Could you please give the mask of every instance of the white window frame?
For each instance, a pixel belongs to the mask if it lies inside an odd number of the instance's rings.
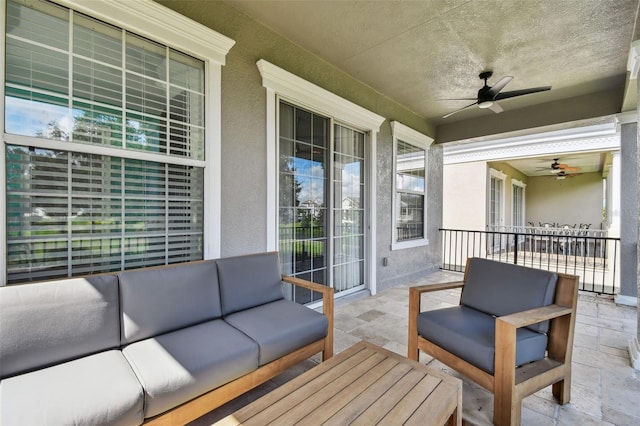
[[[522,225],[519,226],[526,226],[526,207],[525,203],[526,197],[526,187],[527,185],[523,182],[516,179],[511,179],[511,192],[512,196],[511,205],[511,217],[512,225],[517,226],[513,221],[515,213],[516,204],[515,203],[515,198],[513,197],[514,191],[514,187],[518,187],[522,188]]]
[[[392,229],[392,241],[391,250],[397,250],[418,247],[428,245],[427,228],[428,221],[427,210],[428,161],[428,155],[429,149],[434,139],[423,134],[397,121],[392,121],[391,124],[393,144],[393,188]],[[424,198],[423,210],[424,225],[423,234],[423,238],[404,241],[398,241],[397,228],[396,224],[398,219],[398,204],[400,200],[396,183],[397,163],[397,149],[398,141],[413,145],[425,151],[424,165],[425,169],[425,185],[423,194]]]
[[[233,45],[235,41],[151,0],[138,0],[132,1],[122,0],[100,1],[66,0],[53,0],[58,4],[119,27],[160,43],[204,61],[205,65],[205,137],[204,192],[203,257],[207,259],[220,258],[221,198],[221,69],[225,62],[226,55]],[[6,218],[6,172],[5,145],[11,143],[11,138],[20,138],[20,136],[5,134],[5,93],[4,89],[5,71],[5,57],[3,52],[0,56],[0,79],[2,83],[0,90],[0,136],[2,140],[2,152],[0,156],[0,217]],[[0,234],[0,271],[7,271],[7,255],[6,220],[5,227]],[[0,45],[5,46],[5,18],[0,20]],[[0,286],[6,285],[6,273],[1,273],[0,278]],[[0,0],[0,10],[6,13],[6,0]],[[141,153],[141,159],[155,161],[150,155]],[[93,153],[100,153],[100,147],[91,147]]]
[[[367,211],[369,212],[366,227],[369,236],[366,249],[368,268],[366,275],[369,289],[372,294],[376,293],[376,188],[376,147],[377,133],[385,118],[347,100],[260,58],[256,63],[262,78],[262,84],[266,91],[266,135],[267,167],[267,203],[266,207],[267,225],[267,250],[277,250],[278,210],[278,153],[277,132],[278,118],[277,113],[279,99],[287,100],[299,106],[333,118],[338,121],[368,134],[369,140],[369,167],[367,171],[367,182],[369,186]]]
[[[505,183],[507,175],[500,171],[489,167],[489,178],[487,184],[487,217],[490,222],[491,218],[491,212],[492,208],[491,199],[491,178],[495,178],[502,181],[502,190],[499,209],[501,223],[498,224],[488,223],[488,227],[493,227],[504,226],[505,214]]]

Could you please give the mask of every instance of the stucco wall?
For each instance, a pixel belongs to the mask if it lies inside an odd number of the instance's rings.
[[[443,172],[443,228],[481,231],[486,230],[487,217],[487,162],[472,162],[468,163],[445,165]]]
[[[603,198],[603,184],[601,175],[597,173],[586,173],[562,180],[558,180],[552,177],[529,177],[526,192],[526,221],[539,222],[555,222],[561,224],[591,223],[591,229],[600,229],[602,220]]]
[[[233,39],[236,43],[227,56],[222,72],[222,257],[266,250],[266,211],[266,95],[256,63],[259,59],[263,59],[331,92],[387,118],[381,127],[377,141],[377,258],[372,260],[377,265],[378,289],[400,281],[405,277],[437,268],[439,261],[438,229],[441,223],[441,202],[442,156],[439,147],[432,148],[429,158],[429,192],[428,209],[430,246],[394,252],[390,251],[391,241],[392,145],[390,120],[396,120],[428,136],[434,136],[434,129],[420,117],[303,49],[242,14],[226,3],[206,1],[175,1],[159,0],[158,2]],[[389,266],[382,267],[383,257],[389,257]]]

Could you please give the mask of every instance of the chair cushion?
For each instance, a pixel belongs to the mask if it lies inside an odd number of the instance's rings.
[[[93,353],[118,347],[120,339],[118,284],[116,275],[105,275],[96,277],[67,279],[55,281],[0,287],[0,374],[1,378],[69,360]]]
[[[122,344],[130,343],[199,323],[219,318],[221,313],[215,260],[198,262],[147,269],[126,271],[118,273],[121,290],[122,320]]]
[[[5,379],[0,382],[0,425],[140,425],[143,421],[143,391],[131,368],[120,351],[112,350]]]
[[[236,312],[284,298],[283,292],[278,254],[273,252],[226,258],[217,260],[223,315],[227,315]]]
[[[495,316],[502,316],[526,310],[553,304],[556,284],[558,278],[557,273],[479,258],[471,258],[467,272],[461,298],[461,304]],[[549,328],[549,322],[546,321],[527,327],[535,331],[547,333]]]
[[[296,303],[283,299],[226,316],[224,320],[257,342],[260,348],[259,365],[263,365],[309,344],[324,338],[327,334],[328,328],[328,320],[324,315]]]
[[[494,374],[495,350],[495,317],[465,306],[456,306],[450,308],[446,308],[422,312],[418,316],[417,326],[419,335],[472,364],[491,374]],[[519,328],[516,333],[516,365],[521,365],[544,358],[547,341],[547,335],[524,328]]]
[[[231,381],[258,368],[258,346],[250,339],[220,319],[208,322],[130,344],[122,350],[144,389],[145,396],[145,417],[152,417]]]

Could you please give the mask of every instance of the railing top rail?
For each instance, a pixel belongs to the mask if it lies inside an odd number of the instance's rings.
[[[567,230],[559,228],[520,227],[524,230],[517,230],[507,231],[495,229],[496,230],[479,230],[459,229],[439,228],[439,231],[461,232],[493,234],[514,235],[523,235],[545,237],[557,237],[583,239],[591,239],[604,240],[619,241],[620,237],[607,237],[607,230],[595,230],[573,229],[568,231],[575,231],[573,232],[562,232]],[[531,232],[539,229],[544,231],[541,232]],[[524,228],[528,229],[525,232]],[[551,231],[558,231],[556,232],[549,232]]]

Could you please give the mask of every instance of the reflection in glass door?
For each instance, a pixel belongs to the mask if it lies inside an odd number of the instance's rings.
[[[281,101],[279,107],[279,212],[278,246],[283,273],[334,287],[337,293],[362,287],[365,283],[365,240],[364,236],[365,190],[365,134],[340,125],[333,125],[333,144],[331,132],[331,119]],[[320,295],[301,288],[290,288],[289,296],[298,303],[308,303],[320,299]]]
[[[280,102],[279,147],[279,250],[283,273],[319,283],[328,285],[327,268],[328,249],[327,238],[327,207],[328,192],[327,181],[328,169],[326,165],[328,160],[329,132],[329,119],[285,103]],[[299,287],[292,287],[290,297],[298,303],[308,303],[320,298],[320,295]]]
[[[334,214],[333,229],[333,284],[336,292],[350,290],[365,284],[364,261],[365,248],[364,231],[364,207],[365,203],[364,194],[364,134],[337,124],[334,127],[334,138],[333,191],[334,197],[333,210]]]

